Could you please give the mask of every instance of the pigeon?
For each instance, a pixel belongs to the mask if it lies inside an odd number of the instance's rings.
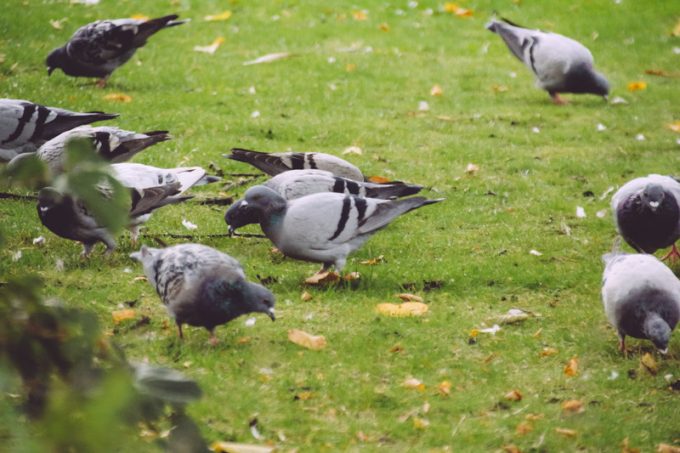
[[[240,263],[230,256],[207,246],[196,244],[183,244],[160,249],[143,246],[139,252],[132,253],[130,257],[142,263],[147,280],[156,290],[171,316],[175,319],[180,339],[183,339],[182,324],[207,328],[210,333],[210,341],[214,346],[217,342],[214,332],[215,327],[226,323],[242,315],[255,312],[267,314],[274,322],[275,318],[275,297],[270,291],[260,284],[248,282]]]
[[[174,14],[158,18],[146,20],[128,18],[109,20],[101,20],[85,25],[78,29],[64,46],[55,49],[48,55],[46,62],[49,76],[57,68],[61,69],[66,75],[77,77],[99,77],[98,86],[105,87],[108,78],[114,70],[125,63],[133,56],[137,49],[144,46],[148,38],[162,29],[180,25],[188,21],[177,21],[178,16]]]
[[[486,25],[487,29],[501,36],[513,55],[525,64],[535,75],[537,82],[537,86],[547,91],[555,104],[566,104],[558,93],[573,93],[580,94],[587,93],[603,96],[606,101],[609,91],[609,83],[603,75],[593,69],[593,55],[586,47],[576,41],[559,34],[524,28],[505,19],[492,20]]]
[[[265,234],[283,254],[296,259],[323,263],[322,271],[327,271],[332,265],[339,272],[343,269],[348,255],[359,248],[374,234],[400,215],[423,206],[442,201],[442,199],[428,199],[421,197],[415,197],[397,200],[382,200],[335,193],[319,193],[288,201],[269,187],[259,185],[249,188],[246,192],[243,204],[253,208],[259,217],[262,230]]]
[[[272,176],[291,170],[312,169],[324,170],[332,173],[333,175],[346,178],[357,181],[364,181],[364,177],[360,170],[352,164],[342,159],[335,156],[323,153],[301,153],[295,152],[273,153],[267,153],[236,148],[232,148],[231,154],[224,156],[230,159],[247,163]]]
[[[0,99],[0,160],[8,161],[17,155],[24,152],[33,152],[48,140],[70,129],[95,122],[116,118],[119,114],[111,114],[99,112],[80,113],[53,107],[48,107],[25,100],[11,99]]]
[[[422,186],[396,182],[381,184],[359,181],[354,181],[350,179],[334,176],[331,172],[320,170],[292,170],[278,174],[263,184],[274,190],[287,200],[295,199],[310,194],[324,192],[335,192],[371,198],[384,199],[398,198],[415,194],[421,190]],[[225,214],[225,220],[230,227],[230,232],[233,233],[236,229],[248,224],[259,223],[259,219],[254,211],[246,206],[242,206],[242,201],[240,200],[233,204]]]
[[[611,206],[617,229],[627,243],[640,253],[653,253],[660,249],[672,246],[671,252],[664,259],[680,257],[675,243],[680,237],[680,182],[672,177],[652,174],[645,177],[633,179],[620,188],[612,197]]]
[[[680,319],[680,282],[670,269],[652,255],[611,253],[603,256],[605,267],[603,276],[602,297],[606,315],[611,324],[617,329],[619,340],[619,350],[625,353],[625,339],[627,335],[636,338],[651,340],[657,349],[666,354],[671,333]]]
[[[122,163],[111,165],[111,175],[129,190],[131,202],[128,227],[131,233],[133,245],[137,242],[140,226],[151,218],[151,212],[166,205],[180,203],[193,197],[181,195],[192,186],[210,183],[220,179],[212,176],[207,176],[205,170],[199,167],[164,169],[140,164]],[[40,191],[38,199],[38,213],[43,224],[54,233],[64,238],[78,241],[84,244],[83,257],[87,257],[97,242],[103,242],[107,248],[107,253],[112,252],[117,244],[106,229],[98,223],[82,201],[69,195],[60,193],[56,189],[48,187]],[[96,188],[102,192],[106,193],[106,185]]]
[[[37,157],[46,162],[52,174],[56,176],[64,172],[65,149],[68,142],[76,138],[84,138],[91,142],[97,154],[105,160],[113,162],[121,162],[126,161],[143,150],[157,143],[171,139],[167,131],[152,131],[141,133],[132,132],[113,127],[101,126],[96,127],[82,126],[67,131],[48,141],[37,150]],[[33,154],[25,153],[14,158],[8,165],[12,166],[17,165],[17,161]]]

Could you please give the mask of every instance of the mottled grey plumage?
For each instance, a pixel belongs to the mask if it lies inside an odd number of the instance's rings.
[[[333,265],[340,272],[344,266],[348,255],[358,248],[374,234],[400,215],[417,208],[440,201],[416,197],[398,200],[381,200],[334,193],[319,193],[288,201],[270,188],[263,186],[254,186],[246,191],[244,204],[253,208],[259,217],[262,230],[281,252],[288,256],[303,260],[323,263],[325,270]]]
[[[144,46],[149,37],[162,29],[182,24],[187,21],[175,21],[179,17],[175,14],[158,18],[146,20],[123,18],[125,19],[102,20],[87,24],[78,29],[65,45],[53,50],[48,56],[46,60],[49,75],[58,68],[68,75],[78,77],[95,77],[100,78],[100,86],[104,86],[107,79],[113,71],[125,63],[133,56],[137,49]]]
[[[25,100],[11,99],[0,99],[0,160],[8,161],[20,153],[33,152],[48,140],[53,138],[62,133],[76,127],[99,121],[115,118],[119,115],[99,112],[81,113],[53,107],[48,107]]]
[[[605,312],[609,321],[617,330],[620,341],[619,345],[620,351],[625,352],[625,336],[651,340],[661,352],[666,353],[671,333],[680,319],[680,282],[670,269],[652,255],[611,253],[603,256],[605,267],[603,277],[602,296]]]
[[[113,162],[122,162],[128,160],[141,151],[157,143],[171,139],[167,131],[153,131],[142,133],[133,132],[113,127],[102,126],[96,127],[82,126],[67,131],[48,141],[38,149],[37,156],[46,163],[53,175],[57,175],[63,172],[66,146],[72,139],[85,139],[90,141],[96,153],[104,159]],[[15,165],[18,160],[31,154],[25,153],[12,160],[9,165]]]
[[[231,154],[224,156],[230,159],[247,163],[272,176],[291,170],[316,169],[328,171],[334,175],[362,182],[365,178],[359,169],[352,164],[342,159],[335,156],[323,153],[302,153],[294,152],[272,153],[267,153],[236,148],[232,148]]]
[[[565,92],[581,94],[586,93],[594,94],[606,97],[609,92],[609,84],[603,75],[594,70],[592,54],[584,45],[574,40],[559,34],[524,28],[504,19],[499,20],[491,20],[485,27],[500,36],[514,56],[524,63],[535,75],[538,86],[547,91],[556,103],[565,103],[558,95]]]
[[[237,260],[212,248],[197,244],[182,244],[162,249],[157,249],[143,246],[139,252],[131,253],[131,257],[141,262],[148,281],[156,290],[166,308],[177,324],[180,338],[183,338],[182,324],[205,327],[210,333],[212,342],[216,341],[214,334],[214,328],[247,313],[258,312],[266,314],[275,321],[274,310],[275,298],[271,292],[260,284],[247,282],[243,269]]]
[[[272,189],[287,200],[291,200],[315,193],[330,192],[380,199],[389,199],[402,197],[415,194],[421,190],[422,186],[397,182],[378,184],[334,176],[331,172],[320,170],[290,170],[277,175],[262,184]],[[230,227],[230,233],[238,228],[253,223],[259,223],[257,215],[246,206],[242,206],[242,201],[238,200],[225,212],[225,220]]]
[[[671,177],[654,174],[634,179],[622,186],[612,197],[611,206],[617,230],[629,245],[641,253],[653,253],[658,250],[666,247],[673,246],[675,251],[675,243],[680,237],[680,182]]]

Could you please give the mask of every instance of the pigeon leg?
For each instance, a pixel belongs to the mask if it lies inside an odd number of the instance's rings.
[[[219,343],[219,341],[217,337],[215,335],[214,330],[210,330],[210,335],[209,344],[214,347]]]
[[[618,348],[620,352],[624,354],[625,358],[627,358],[627,350],[625,346],[625,335],[621,334],[619,336],[619,341]]]
[[[80,255],[81,259],[85,259],[88,258],[93,249],[95,245],[95,243],[87,243],[83,244],[83,250]]]
[[[568,101],[560,97],[559,93],[555,92],[551,93],[550,94],[550,95],[554,104],[559,105],[564,105],[568,104]]]
[[[140,228],[137,224],[137,226],[133,226],[129,228],[131,235],[131,244],[133,248],[136,248],[137,246],[138,241],[140,233]]]
[[[676,263],[680,258],[680,253],[677,248],[675,244],[673,244],[673,245],[670,252],[662,258],[662,262],[667,260],[672,264]]]
[[[182,328],[182,324],[178,321],[177,320],[176,324],[178,328],[178,335],[181,341],[182,340],[184,339]]]
[[[98,88],[102,88],[102,89],[106,87],[107,83],[108,75],[107,77],[101,78],[98,80],[97,81],[95,84]]]

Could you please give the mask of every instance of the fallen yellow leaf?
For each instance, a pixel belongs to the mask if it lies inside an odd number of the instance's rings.
[[[384,261],[384,255],[380,255],[380,256],[370,259],[361,261],[360,264],[367,265],[376,265]]]
[[[295,395],[294,399],[304,401],[311,399],[314,395],[313,392],[309,391],[304,391]]]
[[[313,296],[307,291],[303,291],[300,298],[303,301],[309,301],[313,299]]]
[[[574,430],[565,428],[561,428],[557,427],[559,428],[555,428],[555,432],[563,436],[568,437],[576,437],[578,433]]]
[[[505,85],[493,84],[491,87],[491,88],[494,93],[499,93],[506,92],[508,91],[508,87]]]
[[[441,86],[437,84],[434,84],[430,91],[430,95],[433,96],[442,96],[443,94],[443,90]]]
[[[247,336],[243,337],[239,337],[237,340],[237,344],[247,344],[251,342],[251,337]]]
[[[123,103],[127,103],[131,102],[133,98],[130,96],[126,94],[122,93],[111,93],[104,96],[103,99],[109,101],[119,102]]]
[[[628,91],[634,92],[637,91],[645,90],[647,87],[647,83],[643,81],[635,81],[628,83],[627,87]]]
[[[544,347],[540,353],[540,356],[543,357],[547,357],[555,355],[558,353],[558,350],[554,348],[550,347]]]
[[[522,395],[520,391],[515,389],[514,389],[504,395],[505,400],[516,401],[521,401],[522,399]]]
[[[679,18],[671,33],[672,36],[676,36],[674,37],[680,36],[680,20]]]
[[[576,413],[580,413],[584,411],[586,409],[584,409],[582,401],[578,400],[567,400],[562,403],[561,407],[562,407],[563,411],[567,412]]]
[[[134,319],[136,316],[136,311],[132,309],[122,309],[124,310],[119,310],[111,312],[114,323],[118,324],[125,320]]]
[[[380,176],[370,176],[367,181],[378,184],[382,184],[389,183],[391,179]]]
[[[292,329],[288,331],[288,339],[292,342],[300,346],[313,350],[320,350],[326,347],[327,343],[325,337],[320,335],[318,336],[312,335],[306,332],[296,329]]]
[[[193,50],[199,52],[206,53],[211,55],[215,53],[217,50],[226,40],[222,37],[217,37],[211,44],[207,46],[194,46]]]
[[[331,283],[336,282],[340,279],[340,275],[336,272],[327,271],[325,272],[319,272],[305,279],[305,284],[310,285],[319,285]]]
[[[680,133],[680,120],[676,120],[666,126],[669,128],[669,129],[675,132]]]
[[[422,303],[424,301],[422,297],[413,294],[407,293],[401,293],[396,296],[399,298],[403,301],[406,302],[418,302]]]
[[[658,366],[656,361],[653,356],[649,353],[645,353],[640,360],[641,365],[652,375],[656,375],[658,371]]]
[[[522,453],[520,449],[516,446],[513,444],[507,444],[509,445],[505,445],[502,447],[504,452],[509,453]]]
[[[532,421],[536,421],[541,419],[544,418],[544,414],[536,414],[530,413],[525,416],[526,421],[527,420]]]
[[[427,312],[429,308],[426,304],[418,302],[406,302],[401,304],[383,303],[376,305],[376,311],[380,314],[393,317],[398,317],[421,316]]]
[[[661,444],[657,445],[656,452],[659,453],[680,453],[680,447],[667,444],[663,443],[659,443]]]
[[[420,418],[415,416],[412,420],[414,428],[422,430],[427,428],[430,424],[430,422],[426,419]]]
[[[143,21],[147,21],[151,18],[145,14],[137,13],[129,17],[132,19]]]
[[[216,453],[270,453],[274,452],[276,447],[272,446],[248,444],[235,443],[231,442],[217,441],[211,444],[210,449],[211,450]]]
[[[363,21],[367,20],[368,15],[366,10],[357,10],[352,12],[352,16],[354,20],[359,21]]]
[[[621,453],[640,453],[640,448],[630,447],[629,442],[629,438],[627,437],[623,440],[622,444]]]
[[[469,9],[461,7],[455,3],[447,2],[444,6],[444,11],[450,13],[454,14],[459,17],[469,17],[473,15],[473,11]]]
[[[564,373],[566,376],[573,377],[577,375],[578,373],[578,361],[577,357],[572,357],[567,363],[564,368]]]
[[[224,11],[224,12],[212,15],[208,15],[204,17],[205,22],[206,21],[225,21],[231,18],[232,14],[232,12],[228,10]]]
[[[419,391],[422,392],[424,391],[426,387],[424,383],[418,379],[414,378],[409,378],[404,381],[403,386],[406,388]]]
[[[382,31],[385,32],[389,32],[390,30],[390,28],[388,24],[386,23],[381,23],[378,28]]]
[[[446,396],[450,395],[452,385],[450,381],[446,380],[439,383],[437,390],[441,396]]]
[[[516,429],[516,433],[519,435],[524,435],[532,431],[533,431],[533,425],[527,422],[522,422],[517,425]]]
[[[62,19],[60,20],[49,20],[50,25],[54,28],[58,30],[61,30],[63,27],[63,21],[66,19]]]
[[[348,72],[353,72],[357,69],[357,65],[353,63],[348,63],[347,65],[346,63],[345,70]]]

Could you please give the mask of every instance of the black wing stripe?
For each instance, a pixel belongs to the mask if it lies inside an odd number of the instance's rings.
[[[313,153],[310,153],[306,154],[310,168],[312,169],[316,169],[318,168],[316,163],[314,159],[314,155]]]
[[[343,204],[340,219],[336,230],[334,234],[328,239],[331,241],[338,237],[344,229],[346,225],[349,215],[351,203],[351,199],[348,195],[343,200]]]
[[[356,182],[349,180],[347,180],[346,185],[348,192],[353,195],[359,195],[360,191],[360,186]]]
[[[46,123],[46,121],[50,113],[50,110],[43,106],[39,106],[38,109],[38,116],[37,116],[35,128],[31,137],[33,139],[41,137],[43,129]],[[55,118],[55,121],[59,119]]]
[[[363,198],[357,197],[353,197],[358,213],[358,225],[361,226],[365,223],[365,215],[367,208],[367,203],[365,199]]]
[[[337,193],[344,193],[345,187],[345,180],[339,177],[335,177],[335,182],[332,189],[332,192]]]
[[[534,73],[537,74],[537,71],[535,65],[534,50],[538,41],[536,38],[532,37],[531,39],[531,43],[529,49],[530,61],[531,67]]]
[[[16,129],[14,131],[9,137],[1,142],[3,144],[11,142],[18,138],[21,134],[25,126],[31,118],[36,109],[36,104],[23,104],[24,110]]]
[[[302,153],[294,153],[290,156],[292,169],[298,170],[300,169],[304,169],[304,154]]]

